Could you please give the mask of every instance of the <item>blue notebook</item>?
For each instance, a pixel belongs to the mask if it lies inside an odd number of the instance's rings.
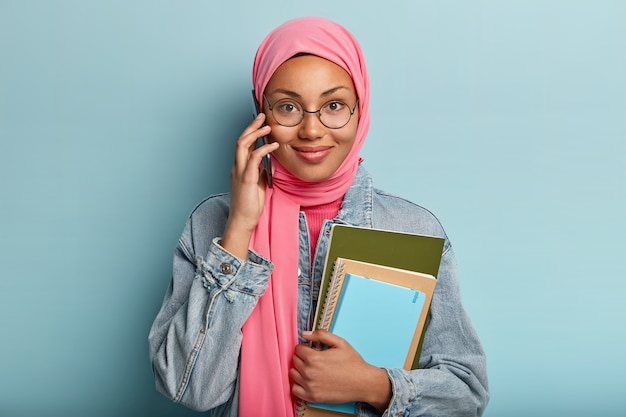
[[[367,362],[383,367],[403,367],[411,343],[414,335],[425,300],[425,293],[413,289],[368,278],[347,272],[341,293],[329,331],[348,340]],[[372,343],[371,336],[375,336],[376,340]]]
[[[433,276],[425,274],[356,261],[338,258],[328,286],[319,326],[347,340],[368,363],[382,367],[410,369],[415,355],[436,281]],[[324,403],[310,403],[311,407],[356,415],[355,403],[334,404]]]

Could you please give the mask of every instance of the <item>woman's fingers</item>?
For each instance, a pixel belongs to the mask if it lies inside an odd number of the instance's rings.
[[[235,159],[231,171],[231,210],[228,224],[238,230],[242,229],[249,231],[254,229],[262,212],[265,197],[266,179],[261,176],[262,158],[279,147],[277,143],[266,144],[258,148],[254,145],[261,138],[269,134],[272,129],[268,126],[263,126],[265,116],[262,114],[251,122],[238,139],[235,151]]]
[[[263,125],[265,115],[260,115],[249,124],[239,137],[236,145],[234,161],[231,170],[230,196],[231,200],[229,216],[222,240],[222,246],[231,253],[242,259],[246,258],[252,233],[258,222],[263,210],[265,195],[265,188],[264,179],[260,178],[260,167],[262,158],[277,148],[278,144],[269,144],[255,150],[255,144],[258,139],[269,134],[272,128]]]
[[[254,131],[262,127],[265,120],[265,114],[260,112],[244,130],[242,133],[241,137],[245,136]]]
[[[253,181],[258,182],[258,168],[261,162],[262,158],[277,148],[278,144],[269,144],[256,148],[257,140],[269,134],[272,129],[268,126],[263,126],[264,116],[262,112],[244,131],[239,138],[236,146],[234,170],[233,174],[237,177],[244,181]]]
[[[249,182],[258,183],[260,179],[260,173],[263,168],[261,164],[263,158],[280,147],[277,143],[269,143],[258,148],[244,149],[238,149],[234,169],[235,178],[232,179],[234,180],[247,183]]]

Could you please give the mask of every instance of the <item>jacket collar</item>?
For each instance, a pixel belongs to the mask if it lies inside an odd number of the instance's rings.
[[[352,185],[346,193],[340,210],[334,221],[335,223],[366,227],[372,228],[373,191],[373,182],[371,176],[360,163],[356,175]]]

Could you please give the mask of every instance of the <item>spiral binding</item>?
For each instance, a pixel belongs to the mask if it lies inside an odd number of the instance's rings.
[[[333,272],[329,281],[329,287],[326,293],[319,325],[318,328],[326,330],[329,330],[339,298],[345,276],[345,265],[340,258],[338,258],[333,269]]]
[[[295,408],[295,416],[298,417],[303,417],[305,416],[305,412],[307,408],[307,402],[301,399],[297,399],[296,405]]]
[[[338,258],[335,263],[332,274],[330,278],[327,291],[324,300],[320,321],[317,327],[324,330],[328,330],[332,320],[339,297],[345,276],[345,264],[343,263],[341,258]],[[298,399],[295,408],[295,417],[305,417],[305,413],[309,404],[302,399]]]

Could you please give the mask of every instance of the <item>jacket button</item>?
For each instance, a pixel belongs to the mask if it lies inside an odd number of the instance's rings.
[[[234,271],[234,269],[232,265],[228,263],[221,263],[220,266],[220,272],[223,274],[229,275],[233,273]]]

